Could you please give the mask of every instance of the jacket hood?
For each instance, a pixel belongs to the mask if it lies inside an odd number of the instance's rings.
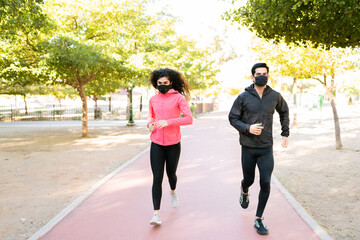
[[[245,92],[246,91],[256,96],[258,96],[258,95],[254,86],[254,84],[249,85],[251,86],[245,88]],[[272,88],[270,86],[266,85],[266,89],[265,87],[263,95],[265,95],[271,91],[272,91]]]

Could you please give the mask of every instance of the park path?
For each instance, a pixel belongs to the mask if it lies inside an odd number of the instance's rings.
[[[169,189],[166,175],[163,182],[163,196],[161,206],[161,215],[163,224],[159,227],[148,225],[152,214],[151,190],[152,178],[149,161],[149,152],[146,151],[94,191],[47,232],[38,232],[43,240],[135,240],[165,239],[170,240],[220,240],[244,239],[291,240],[305,240],[320,239],[317,235],[298,214],[290,203],[277,186],[273,183],[270,197],[264,215],[270,234],[266,236],[259,236],[253,226],[259,188],[258,179],[250,189],[250,203],[249,208],[245,210],[241,208],[238,202],[240,181],[242,176],[240,161],[240,147],[238,141],[238,133],[229,125],[226,113],[217,112],[209,114],[195,120],[193,125],[182,127],[182,151],[178,171],[178,184],[179,208],[173,209],[170,205]]]

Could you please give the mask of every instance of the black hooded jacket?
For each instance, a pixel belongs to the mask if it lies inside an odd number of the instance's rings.
[[[262,98],[260,98],[255,89],[253,84],[246,88],[245,91],[238,96],[233,105],[229,114],[229,120],[231,125],[239,131],[240,139],[240,144],[245,147],[252,148],[269,148],[273,146],[272,128],[273,122],[273,116],[275,109],[279,114],[282,131],[281,135],[287,137],[289,136],[289,110],[286,102],[283,98],[280,93],[267,86],[264,90]],[[265,127],[260,135],[254,135],[249,132],[251,124],[260,123]]]

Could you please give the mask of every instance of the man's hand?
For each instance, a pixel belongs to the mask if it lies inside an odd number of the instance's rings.
[[[155,123],[155,128],[159,128],[160,129],[164,127],[168,126],[168,124],[166,120],[160,120]]]
[[[252,124],[250,127],[249,132],[252,134],[256,135],[260,135],[262,131],[262,130],[264,127],[263,128],[262,123],[255,123],[257,124]]]
[[[282,139],[282,144],[281,144],[283,148],[287,148],[289,141],[288,142],[288,137],[284,137],[284,135]]]

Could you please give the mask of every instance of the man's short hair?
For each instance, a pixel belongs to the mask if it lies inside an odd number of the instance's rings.
[[[267,73],[269,73],[269,68],[266,63],[258,63],[254,64],[251,70],[253,77],[255,73],[255,69],[257,68],[260,68],[265,67],[267,69]]]

